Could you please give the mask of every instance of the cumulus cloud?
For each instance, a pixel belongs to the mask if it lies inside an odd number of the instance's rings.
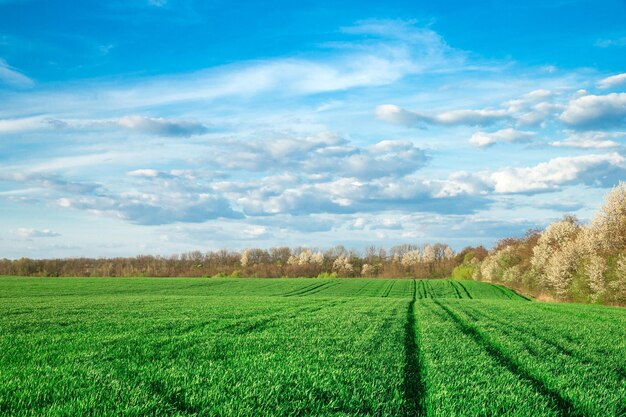
[[[8,65],[8,64],[5,60],[0,58],[0,85],[4,84],[10,87],[23,88],[30,88],[34,86],[34,81],[25,75]]]
[[[534,132],[516,130],[512,128],[505,128],[492,133],[484,132],[477,132],[473,134],[469,141],[470,144],[483,148],[489,147],[499,142],[522,143],[531,141],[535,134]]]
[[[127,129],[147,134],[151,134],[159,136],[182,137],[186,137],[203,134],[208,132],[208,128],[202,124],[188,121],[162,118],[152,118],[134,115],[136,116],[127,116],[119,119],[116,123],[120,126]]]
[[[571,100],[560,117],[563,122],[573,127],[584,129],[605,128],[611,128],[623,124],[626,119],[626,93],[613,93],[606,95],[587,95]]]
[[[522,111],[533,105],[550,99],[554,96],[554,92],[549,90],[543,89],[538,89],[525,94],[518,98],[504,102],[505,106],[506,105],[510,112],[517,112]]]
[[[555,147],[586,149],[604,149],[621,147],[622,145],[615,139],[626,139],[626,132],[622,132],[618,131],[614,132],[602,131],[571,131],[564,140],[550,142],[549,145]]]
[[[376,107],[375,112],[377,118],[385,122],[407,126],[409,127],[422,125],[430,119],[416,113],[404,109],[396,105],[390,104],[384,104]]]
[[[461,192],[451,195],[438,195],[439,184],[408,176],[394,179],[380,179],[360,180],[353,178],[339,178],[311,184],[299,181],[274,189],[270,182],[248,191],[237,201],[246,214],[251,216],[270,215],[280,213],[290,213],[298,215],[316,213],[329,213],[338,214],[374,212],[388,210],[391,206],[395,209],[417,212],[464,213],[472,213],[489,205],[489,201],[482,196],[474,196]]]
[[[290,136],[279,135],[276,139],[271,137],[261,140],[230,139],[216,141],[206,153],[207,163],[220,169],[235,171],[280,172],[284,171],[299,172],[312,180],[336,177],[352,177],[361,179],[403,176],[421,169],[429,160],[428,155],[411,141],[405,140],[384,140],[370,145],[358,146],[339,136],[326,132],[313,135],[303,136],[294,135]]]
[[[392,104],[384,104],[376,107],[375,113],[377,118],[389,123],[398,124],[410,127],[421,127],[425,125],[431,125],[454,126],[462,125],[477,126],[485,126],[493,124],[499,121],[508,119],[509,115],[506,110],[500,109],[477,109],[479,110],[467,109],[454,110],[431,115],[407,110]]]
[[[384,140],[373,145],[361,148],[356,147],[339,152],[339,150],[327,149],[320,149],[309,159],[302,162],[303,171],[313,174],[329,170],[335,176],[368,179],[384,177],[394,177],[403,176],[416,171],[424,166],[429,159],[425,152],[414,145],[411,141],[401,140]]]
[[[26,238],[38,238],[55,237],[62,236],[58,233],[54,232],[50,229],[46,229],[38,230],[30,228],[19,228],[15,230],[14,229],[13,233],[18,236]]]
[[[607,89],[622,85],[622,84],[626,84],[626,73],[619,74],[607,77],[601,80],[597,84],[599,88]]]
[[[532,193],[559,190],[563,185],[578,184],[605,187],[614,185],[626,175],[626,158],[617,153],[609,153],[607,154],[594,154],[572,157],[558,157],[531,167],[511,168],[489,172],[483,172],[474,174],[464,173],[458,173],[451,177],[451,181],[445,185],[451,189],[462,189],[472,193],[492,192],[500,194],[513,193]]]
[[[196,181],[184,171],[174,171],[167,176],[149,177],[152,181],[126,185],[126,189],[122,191],[113,191],[99,184],[81,183],[64,179],[56,175],[43,173],[7,174],[0,175],[0,181],[8,181],[26,184],[34,188],[46,191],[40,195],[43,200],[55,200],[57,207],[82,210],[97,214],[115,217],[134,223],[148,225],[168,224],[179,222],[198,223],[217,218],[242,218],[241,213],[233,209],[229,200],[205,183]],[[140,172],[139,179],[144,179],[146,174],[152,174],[151,170],[136,170]]]
[[[147,225],[160,225],[180,222],[185,223],[201,223],[209,220],[221,218],[242,218],[241,214],[233,210],[228,200],[218,195],[206,192],[197,194],[176,191],[158,192],[145,192],[133,191],[120,194],[114,194],[91,196],[78,196],[61,198],[57,200],[57,204],[61,207],[88,211],[93,213],[116,217],[136,224]]]
[[[559,103],[553,102],[557,95],[554,91],[543,89],[538,89],[525,94],[518,98],[504,102],[504,105],[511,116],[517,123],[528,126],[536,126],[545,124],[546,121],[552,118],[557,113],[562,111],[563,106]]]

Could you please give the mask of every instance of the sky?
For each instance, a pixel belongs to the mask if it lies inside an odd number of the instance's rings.
[[[541,228],[568,213],[589,222],[608,190],[626,178],[626,4],[623,0],[496,1],[241,1],[143,0],[77,1],[0,0],[0,258],[165,255],[189,251],[282,246],[326,248],[339,244],[358,250],[370,245],[447,243],[457,250],[469,245],[490,245],[507,236],[522,236],[527,229]]]

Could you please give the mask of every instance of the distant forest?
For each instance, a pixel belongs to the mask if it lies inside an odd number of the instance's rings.
[[[302,277],[319,278],[342,277],[419,278],[441,278],[470,279],[502,284],[528,295],[547,300],[626,305],[626,183],[621,183],[608,193],[604,205],[589,224],[581,224],[574,216],[567,216],[542,230],[529,230],[524,237],[502,239],[489,252],[482,246],[468,247],[456,253],[447,245],[441,243],[421,245],[398,245],[388,250],[372,246],[359,253],[340,246],[323,251],[300,248],[247,249],[242,251],[219,250],[205,253],[198,251],[167,257],[156,256],[98,259],[89,258],[0,260],[0,275],[50,277],[123,277],[142,276],[165,277]]]

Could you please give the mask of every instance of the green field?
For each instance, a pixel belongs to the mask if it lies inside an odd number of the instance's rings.
[[[472,281],[349,279],[22,278],[0,277],[0,416],[486,416],[626,416],[626,309],[598,306],[532,302],[503,287]]]

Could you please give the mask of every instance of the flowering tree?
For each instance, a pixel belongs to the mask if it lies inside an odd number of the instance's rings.
[[[422,258],[419,249],[415,249],[407,252],[402,255],[400,263],[404,266],[406,267],[410,267],[416,265],[421,262]]]
[[[594,236],[597,242],[602,244],[601,249],[614,253],[623,252],[626,247],[626,182],[620,182],[607,196],[604,204],[601,209],[594,218],[590,227],[595,231]]]
[[[337,258],[333,263],[333,271],[336,272],[341,276],[350,276],[354,274],[354,268],[347,256],[342,255]]]

